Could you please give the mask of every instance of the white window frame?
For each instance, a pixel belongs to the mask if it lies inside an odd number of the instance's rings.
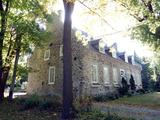
[[[44,61],[46,61],[50,59],[50,49],[46,49],[48,50],[45,50],[44,55]],[[48,53],[48,57],[47,55]]]
[[[61,58],[63,55],[63,45],[60,45],[60,51],[59,52]]]
[[[49,67],[48,78],[48,84],[54,84],[55,82],[55,66],[51,66]],[[51,69],[54,69],[54,73],[53,77],[54,81],[51,82]]]
[[[114,84],[118,84],[118,72],[116,67],[113,67],[113,82]],[[116,70],[116,74],[115,76],[115,72]]]
[[[125,77],[125,70],[124,69],[120,69],[120,75],[121,77]]]
[[[99,79],[97,78],[99,77],[98,74],[98,65],[94,64],[91,66],[91,82],[94,83],[98,83]],[[95,73],[96,71],[95,76],[96,80],[94,82],[93,77],[93,67],[97,68],[96,69],[96,70]]]
[[[126,71],[126,75],[127,83],[130,84],[130,77],[131,73],[128,71]]]
[[[104,55],[105,53],[105,48],[101,46],[99,46],[99,52],[103,53]]]
[[[105,84],[110,84],[110,79],[109,66],[107,65],[103,67],[103,79]],[[106,74],[105,74],[105,73],[107,69],[107,73]],[[106,75],[107,74],[107,76],[104,75]]]
[[[105,53],[105,45],[103,41],[99,41],[99,52],[103,53],[104,55]]]

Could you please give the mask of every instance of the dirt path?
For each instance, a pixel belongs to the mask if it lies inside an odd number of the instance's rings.
[[[160,120],[160,110],[156,110],[148,108],[142,107],[136,107],[124,105],[117,105],[119,104],[112,105],[114,104],[110,105],[106,103],[94,103],[94,108],[97,108],[103,112],[106,113],[110,112],[111,113],[115,113],[119,115],[120,116],[124,117],[128,117],[135,118],[137,120]]]

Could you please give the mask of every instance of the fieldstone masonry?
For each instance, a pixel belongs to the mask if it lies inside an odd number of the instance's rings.
[[[141,68],[138,66],[127,63],[122,60],[116,59],[106,54],[101,53],[96,51],[92,48],[89,47],[89,44],[85,45],[83,43],[87,43],[86,39],[81,39],[79,40],[75,35],[76,30],[71,33],[73,34],[72,41],[72,49],[73,61],[72,59],[73,65],[72,64],[73,74],[73,93],[74,97],[78,97],[82,95],[104,95],[115,92],[120,85],[121,81],[120,70],[121,69],[125,70],[126,74],[127,82],[129,83],[130,74],[132,74],[135,80],[139,80],[136,84],[138,89],[142,87],[141,78]],[[29,67],[31,67],[31,72],[29,73],[27,90],[28,94],[49,95],[57,95],[62,96],[63,74],[63,56],[60,56],[60,47],[62,44],[62,38],[63,26],[61,22],[60,23],[58,18],[53,21],[52,29],[53,33],[53,40],[51,40],[44,44],[44,46],[40,48],[35,48],[35,49],[32,56],[31,57],[28,62],[29,63]],[[98,67],[98,83],[94,84],[92,82],[92,73],[91,66],[95,63]],[[55,66],[55,83],[53,84],[48,84],[49,68],[49,66]],[[108,64],[109,68],[110,84],[105,84],[103,78],[103,67]],[[114,83],[113,78],[113,67],[117,68],[118,78],[117,84]],[[44,54],[47,49],[51,50],[50,51],[50,56],[49,60],[44,61]],[[138,76],[139,78],[136,77]]]

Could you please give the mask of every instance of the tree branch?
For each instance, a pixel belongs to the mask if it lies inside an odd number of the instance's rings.
[[[84,5],[84,0],[83,2],[79,0],[77,1],[81,4],[93,13],[100,17],[104,22],[114,30],[117,31],[117,30],[110,25],[106,19],[105,19],[98,13],[93,10],[85,4]]]
[[[7,14],[9,7],[9,0],[6,1],[6,6],[5,11]]]
[[[0,0],[0,12],[2,13],[4,11],[3,7],[3,3],[2,0]]]

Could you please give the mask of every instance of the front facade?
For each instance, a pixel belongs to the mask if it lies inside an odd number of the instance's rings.
[[[82,33],[80,38],[75,36],[77,36],[75,31],[73,31],[72,42],[72,66],[73,74],[72,72],[73,86],[73,93],[75,97],[82,95],[92,96],[99,95],[104,95],[118,91],[117,88],[121,86],[122,76],[126,80],[129,85],[129,80],[131,75],[133,76],[136,84],[136,88],[139,89],[142,87],[141,76],[141,68],[139,65],[133,64],[133,60],[126,57],[124,53],[122,56],[112,49],[114,51],[111,51],[111,47],[101,46],[100,45],[102,41],[101,39],[96,39],[90,38]],[[29,67],[31,67],[31,71],[28,78],[28,86],[27,90],[28,94],[33,94],[35,93],[39,95],[57,95],[62,96],[63,80],[63,54],[62,33],[63,29],[61,24],[54,24],[54,35],[53,37],[54,39],[45,44],[43,48],[36,48],[33,53],[33,54],[29,60]]]

